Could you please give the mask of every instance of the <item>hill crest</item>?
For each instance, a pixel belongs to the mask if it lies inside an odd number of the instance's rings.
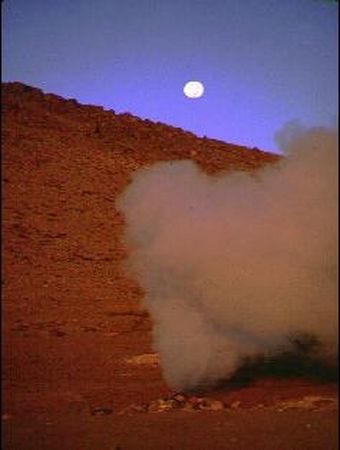
[[[105,110],[102,106],[88,105],[83,105],[74,99],[65,99],[55,94],[45,93],[40,89],[17,82],[2,83],[2,97],[5,137],[12,125],[26,130],[31,129],[37,139],[40,132],[42,140],[46,133],[57,135],[64,134],[64,139],[78,140],[82,142],[86,139],[107,152],[111,150],[118,156],[134,161],[136,166],[152,163],[161,160],[184,159],[193,159],[208,172],[214,172],[222,169],[233,170],[252,170],[279,159],[278,155],[261,151],[256,148],[251,149],[246,147],[204,137],[200,138],[188,131],[159,122],[153,122],[148,119],[142,119],[129,113],[116,114],[114,110]]]

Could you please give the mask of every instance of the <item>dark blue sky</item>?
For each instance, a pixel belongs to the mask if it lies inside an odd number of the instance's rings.
[[[80,102],[101,105],[119,112],[130,112],[141,117],[174,125],[209,137],[277,152],[273,134],[288,121],[299,120],[305,125],[329,125],[337,122],[338,100],[338,4],[328,0],[55,0],[6,0],[3,4],[3,81],[20,81],[66,97],[76,98]],[[187,99],[183,94],[183,85],[190,79],[203,81],[206,93],[199,99]]]

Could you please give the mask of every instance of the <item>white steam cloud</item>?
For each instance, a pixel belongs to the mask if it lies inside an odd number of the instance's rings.
[[[278,163],[250,175],[241,172],[225,173],[215,176],[206,175],[190,161],[158,163],[137,173],[117,204],[126,217],[126,237],[130,250],[129,264],[146,293],[145,302],[154,322],[154,347],[160,354],[164,377],[173,389],[190,389],[231,376],[238,367],[242,358],[260,353],[270,354],[288,345],[288,337],[295,333],[304,333],[317,336],[323,344],[325,355],[335,355],[337,336],[337,199],[338,168],[337,134],[334,130],[320,129],[301,130],[299,134],[295,128],[287,137],[283,131],[278,137],[284,143],[287,155]]]

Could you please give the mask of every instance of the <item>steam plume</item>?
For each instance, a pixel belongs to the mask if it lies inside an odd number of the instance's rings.
[[[325,355],[335,355],[337,334],[337,132],[326,129],[295,130],[287,136],[284,130],[277,136],[284,144],[287,155],[278,163],[251,175],[235,172],[212,177],[203,173],[190,161],[158,163],[137,173],[132,182],[119,199],[118,206],[124,213],[127,223],[126,236],[130,249],[129,265],[146,292],[145,301],[154,322],[154,348],[159,351],[165,379],[173,389],[191,389],[232,375],[243,357],[264,353],[271,354],[288,345],[288,337],[295,333],[304,333],[319,337]]]

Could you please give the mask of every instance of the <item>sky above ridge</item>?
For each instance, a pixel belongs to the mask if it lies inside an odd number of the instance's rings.
[[[333,126],[338,122],[338,3],[330,0],[100,0],[93,1],[75,0],[5,0],[2,4],[3,21],[2,44],[2,81],[19,81],[68,98],[74,98],[82,103],[100,105],[118,112],[129,112],[140,117],[162,122],[191,131],[198,135],[275,152],[280,152],[273,135],[288,122],[299,121],[305,126]],[[190,80],[200,80],[206,90],[201,98],[188,99],[183,92],[184,84]]]

